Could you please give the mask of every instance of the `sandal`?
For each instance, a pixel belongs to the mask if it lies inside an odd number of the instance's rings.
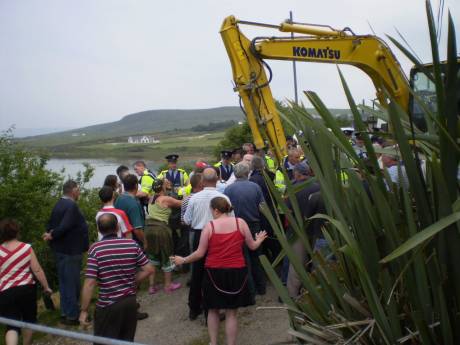
[[[182,287],[181,283],[171,283],[169,287],[165,287],[164,289],[165,293],[171,293],[176,290]]]

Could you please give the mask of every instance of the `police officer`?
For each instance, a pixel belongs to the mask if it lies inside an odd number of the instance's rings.
[[[186,171],[180,168],[177,168],[177,161],[180,155],[175,154],[171,154],[165,157],[168,164],[168,169],[161,171],[157,178],[164,178],[168,179],[171,183],[174,191],[177,195],[182,196],[185,194],[183,189],[188,185],[189,177]]]
[[[286,135],[286,148],[289,150],[293,148],[297,148],[298,144],[297,145],[297,140],[292,136],[288,135],[287,137]]]
[[[221,152],[221,161],[220,161],[214,165],[215,167],[219,168],[220,172],[220,179],[224,181],[226,181],[229,179],[233,172],[233,165],[231,162],[232,155],[232,151],[224,150],[222,151]]]
[[[273,157],[273,152],[270,150],[269,149],[266,155],[264,156],[266,167],[269,171],[275,174],[277,169],[276,162],[274,158]]]
[[[139,160],[135,162],[133,166],[136,173],[139,177],[140,190],[137,195],[138,197],[143,198],[148,198],[153,195],[152,187],[156,177],[154,173],[148,170],[144,161]]]
[[[355,135],[355,143],[353,146],[356,153],[361,159],[365,159],[369,157],[367,157],[367,153],[365,150],[364,137],[363,139],[364,134],[360,132],[356,132]]]
[[[353,138],[354,129],[349,127],[346,127],[341,129],[343,133],[346,137],[350,143],[352,145],[356,144]]]

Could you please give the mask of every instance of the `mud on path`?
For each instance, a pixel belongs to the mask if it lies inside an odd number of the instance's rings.
[[[182,275],[176,279],[182,283],[184,287],[171,294],[166,294],[162,291],[154,295],[149,295],[144,291],[138,295],[138,299],[141,305],[141,311],[149,313],[149,318],[138,322],[135,341],[145,344],[160,345],[205,345],[210,344],[204,319],[201,314],[195,322],[188,319],[188,308],[187,303],[188,289],[185,285],[187,279],[187,275]],[[257,297],[255,306],[239,309],[239,324],[238,345],[278,345],[292,343],[287,331],[289,325],[286,312],[277,301],[278,297],[273,287],[268,286],[266,295]],[[83,344],[83,342],[72,341],[67,339],[52,337],[41,338],[36,344],[47,345],[68,345]],[[224,322],[221,326],[219,344],[225,344],[224,329]],[[273,307],[273,309],[264,309],[264,307]]]

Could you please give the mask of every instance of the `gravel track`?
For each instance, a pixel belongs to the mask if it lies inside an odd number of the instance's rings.
[[[144,291],[137,297],[141,304],[141,310],[149,313],[149,318],[139,321],[136,334],[136,341],[144,344],[161,345],[209,345],[209,341],[203,315],[193,322],[188,319],[188,309],[187,304],[188,288],[184,287],[171,294],[167,294],[162,291],[151,296]],[[272,286],[268,286],[266,295],[257,297],[255,306],[239,309],[239,324],[238,345],[278,345],[291,343],[287,331],[289,324],[286,312],[278,302],[276,292]],[[42,345],[71,345],[84,343],[56,337],[45,337],[34,343]],[[181,275],[176,279],[185,285],[188,275]],[[222,324],[219,344],[225,344],[223,328]],[[273,307],[275,308],[263,309],[266,307]]]

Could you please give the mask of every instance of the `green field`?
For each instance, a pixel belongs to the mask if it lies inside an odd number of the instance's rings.
[[[39,145],[33,145],[29,142],[23,142],[25,146],[36,151],[45,153],[56,158],[123,158],[153,160],[158,160],[171,153],[177,153],[183,158],[191,160],[199,158],[203,158],[208,159],[213,157],[214,148],[223,137],[224,132],[202,133],[182,131],[157,133],[153,136],[161,143],[153,144],[132,144],[128,143],[126,138],[116,138],[93,140],[57,145],[51,139],[49,142],[41,141]]]

